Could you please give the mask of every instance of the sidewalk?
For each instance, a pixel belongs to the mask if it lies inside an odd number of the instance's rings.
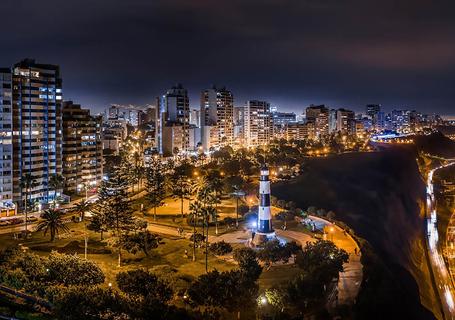
[[[321,223],[334,232],[328,231],[327,240],[333,241],[337,247],[344,249],[349,255],[349,262],[344,264],[344,271],[340,275],[338,283],[338,304],[353,304],[358,294],[362,282],[363,274],[362,265],[360,261],[361,254],[360,249],[356,242],[349,234],[345,233],[343,229],[336,225],[326,220],[314,216],[310,216],[311,220]]]
[[[355,241],[349,234],[345,234],[343,230],[339,226],[318,217],[309,216],[323,228],[325,226],[333,229],[328,236],[327,240],[333,240],[336,246],[345,250],[349,255],[349,261],[344,264],[344,271],[340,273],[338,284],[338,304],[342,304],[353,305],[359,291],[363,276],[362,266],[360,262],[360,249]],[[224,241],[230,243],[245,243],[251,236],[251,231],[238,230],[237,231],[226,233],[218,236],[210,235],[209,242],[213,242]],[[289,230],[284,231],[279,229],[274,232],[279,236],[297,241],[304,247],[308,241],[316,241],[309,235],[301,232]],[[176,227],[165,226],[149,223],[148,230],[154,232],[178,237],[179,235]],[[192,232],[184,232],[185,239],[191,237]],[[357,255],[355,252],[357,249]]]

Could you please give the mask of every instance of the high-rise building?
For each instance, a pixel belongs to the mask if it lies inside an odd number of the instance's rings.
[[[127,122],[124,120],[119,120],[109,119],[108,121],[104,121],[102,129],[102,135],[101,135],[104,154],[111,154],[115,155],[119,154],[120,149],[122,144],[124,140],[127,136]]]
[[[379,104],[370,104],[366,105],[366,114],[372,118],[373,119],[381,110],[381,105]]]
[[[210,89],[203,91],[201,95],[201,122],[203,147],[205,151],[216,149],[225,146],[234,144],[234,115],[233,94],[224,87],[222,88],[218,88],[214,86]]]
[[[377,116],[375,124],[375,129],[379,131],[381,131],[387,129],[386,122],[386,116],[384,112],[382,111],[381,111],[377,113]]]
[[[244,139],[247,147],[252,147],[263,146],[267,145],[270,141],[272,137],[273,131],[273,124],[270,111],[270,105],[268,102],[255,100],[251,100],[246,102],[244,109],[244,113],[243,117],[244,123],[243,127],[244,129]]]
[[[55,65],[39,64],[29,58],[14,65],[12,69],[12,117],[13,161],[13,201],[23,206],[25,202],[25,195],[26,189],[21,187],[20,180],[27,174],[31,174],[37,186],[28,191],[31,202],[47,202],[55,197],[55,191],[50,187],[49,182],[52,175],[62,175],[62,152],[61,148],[62,142],[62,117],[61,113],[62,95],[62,84],[59,67]]]
[[[341,108],[337,110],[337,125],[336,127],[338,132],[349,135],[354,135],[355,133],[355,115],[354,111],[349,110]]]
[[[372,124],[373,129],[378,131],[382,130],[381,127],[380,121],[381,105],[377,104],[370,104],[366,105],[366,114],[371,118]]]
[[[337,131],[337,110],[335,109],[330,109],[329,112],[329,133],[331,134]]]
[[[193,152],[197,152],[202,145],[201,134],[201,128],[193,125],[190,125],[189,132],[189,150]]]
[[[113,121],[124,121],[131,126],[136,127],[140,125],[144,122],[145,118],[145,114],[144,113],[143,108],[137,106],[131,105],[124,106],[122,105],[112,105],[104,111],[104,119],[106,122]]]
[[[13,166],[12,122],[12,78],[11,69],[3,68],[0,71],[0,106],[2,114],[0,122],[0,141],[1,145],[0,150],[0,165],[2,174],[0,180],[0,216],[8,216],[14,214],[16,207],[13,201],[12,193],[13,189],[13,178],[12,174]]]
[[[199,127],[201,126],[200,121],[200,109],[193,109],[190,111],[189,118],[189,124],[194,126]]]
[[[238,107],[240,106],[235,106],[234,109],[234,117],[233,115],[234,123],[234,146],[245,146],[246,143],[245,138],[245,126],[244,128],[245,123],[244,122],[245,110],[244,106]]]
[[[310,122],[300,123],[289,123],[285,128],[285,139],[289,141],[292,140],[315,140],[316,137],[315,128],[314,122],[308,121]]]
[[[90,110],[81,108],[81,106],[70,101],[63,102],[63,146],[62,150],[63,158],[63,175],[65,179],[65,189],[71,192],[80,192],[85,190],[85,188],[95,188],[101,181],[103,173],[102,159],[103,161],[103,152],[101,136],[102,122],[102,117],[95,117],[90,115]]]
[[[175,124],[168,124],[162,128],[162,135],[161,146],[160,150],[163,155],[166,156],[176,155],[183,151],[186,152],[189,150],[189,134],[188,129],[184,129],[184,126]]]
[[[294,123],[297,121],[296,118],[296,114],[292,112],[280,112],[274,111],[276,112],[272,112],[272,117],[273,125],[276,126],[284,126],[290,123]]]
[[[326,137],[329,133],[329,109],[323,105],[311,105],[306,108],[306,122],[314,122],[316,131],[316,137],[319,139]]]
[[[411,130],[411,125],[410,120],[411,111],[409,110],[393,110],[391,114],[391,121],[393,130],[395,130],[401,133],[409,133]]]
[[[190,116],[189,101],[187,90],[180,84],[179,84],[166,91],[168,92],[160,98],[160,113],[158,124],[158,148],[160,153],[166,155],[174,154],[177,149],[179,153],[188,151],[189,145],[189,118]]]

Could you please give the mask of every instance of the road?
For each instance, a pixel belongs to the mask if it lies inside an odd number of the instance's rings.
[[[437,292],[439,295],[442,306],[443,315],[445,319],[455,319],[455,312],[454,295],[455,291],[451,277],[444,260],[441,248],[439,244],[439,236],[437,226],[437,216],[435,199],[434,195],[433,178],[434,173],[438,170],[455,164],[455,162],[450,163],[433,169],[429,172],[427,180],[427,210],[426,214],[427,226],[427,241],[431,266],[433,273]]]
[[[8,234],[17,233],[25,231],[25,223],[17,224],[9,226],[4,226],[0,227],[0,234]],[[74,206],[78,203],[85,200],[85,197],[60,206],[59,209],[68,209]],[[20,218],[25,220],[25,214],[20,214],[7,217],[2,217],[0,220],[5,221],[5,220],[14,219]],[[40,211],[36,211],[28,213],[28,217],[34,217],[39,218],[41,213]],[[33,231],[38,223],[36,222],[28,222],[28,230]],[[93,202],[97,200],[98,195],[93,195],[87,198],[88,202]],[[70,213],[64,216],[71,217],[74,213]]]

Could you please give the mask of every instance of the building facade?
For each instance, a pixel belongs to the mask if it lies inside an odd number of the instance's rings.
[[[203,147],[204,151],[209,151],[233,144],[234,140],[234,101],[232,92],[231,92],[224,87],[222,88],[218,88],[214,86],[210,89],[203,91],[201,95],[201,122]]]
[[[337,123],[336,127],[338,132],[340,132],[343,134],[350,135],[354,135],[356,131],[355,112],[350,110],[344,109],[338,109],[337,112],[337,118],[336,116]]]
[[[280,112],[274,111],[276,112],[272,112],[272,117],[273,125],[276,126],[284,126],[290,123],[294,123],[297,121],[296,118],[296,114],[292,112]]]
[[[90,110],[81,108],[81,106],[70,101],[63,102],[63,146],[62,150],[63,168],[63,175],[65,179],[65,189],[70,192],[80,192],[88,188],[94,188],[100,184],[103,174],[103,146],[101,137],[102,121],[102,117],[95,117],[90,115]]]
[[[0,216],[8,216],[15,213],[16,206],[13,201],[13,154],[12,131],[12,76],[11,69],[7,68],[0,69],[0,106],[2,114],[0,122],[0,144],[1,142],[0,153],[1,178],[0,182]]]
[[[306,122],[313,122],[315,126],[316,132],[316,136],[318,139],[322,139],[328,136],[329,132],[329,109],[323,105],[311,105],[306,108]]]
[[[13,164],[13,201],[22,207],[25,202],[26,189],[21,186],[21,178],[28,174],[32,176],[37,186],[28,191],[31,202],[47,202],[55,198],[55,190],[50,189],[49,182],[52,175],[62,175],[62,117],[61,113],[62,103],[62,83],[59,67],[55,65],[39,64],[29,58],[14,65],[12,69],[12,122]]]
[[[243,126],[244,130],[244,140],[247,147],[255,147],[268,145],[273,135],[273,123],[270,111],[270,105],[267,101],[250,100],[245,104],[243,118],[244,122]]]
[[[190,115],[189,100],[187,90],[180,84],[179,84],[166,91],[166,94],[161,97],[159,102],[160,108],[158,126],[158,147],[160,154],[166,155],[168,156],[174,154],[177,148],[180,152],[187,152],[189,148],[189,135]]]

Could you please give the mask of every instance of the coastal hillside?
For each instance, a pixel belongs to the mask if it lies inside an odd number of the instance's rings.
[[[448,134],[454,129],[450,130],[447,129],[441,132],[437,132],[431,135],[427,136],[416,136],[414,139],[417,150],[433,155],[442,157],[447,158],[455,158],[455,141],[454,141],[447,137],[444,133]]]
[[[382,319],[434,319],[430,309],[437,315],[439,311],[437,302],[431,287],[431,278],[426,265],[426,254],[424,238],[424,228],[422,208],[425,195],[425,186],[417,168],[415,151],[403,148],[389,148],[383,152],[346,154],[325,158],[311,159],[305,165],[303,174],[294,180],[273,185],[273,194],[280,199],[295,201],[300,208],[312,206],[334,211],[337,219],[346,223],[362,238],[370,243],[373,253],[366,256],[366,276],[356,308],[357,319]]]

